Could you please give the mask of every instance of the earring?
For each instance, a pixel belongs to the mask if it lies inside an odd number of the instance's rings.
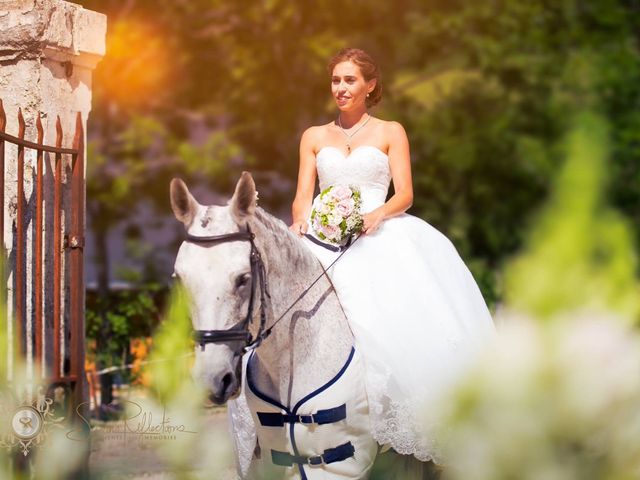
[[[367,93],[366,97],[369,98],[370,97],[370,93]]]

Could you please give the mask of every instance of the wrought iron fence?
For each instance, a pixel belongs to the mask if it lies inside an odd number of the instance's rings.
[[[85,400],[84,342],[84,275],[83,260],[85,211],[84,132],[81,114],[77,113],[71,148],[63,148],[65,137],[59,115],[56,121],[55,146],[45,144],[41,115],[36,116],[36,142],[25,139],[26,125],[22,110],[17,111],[18,135],[14,136],[6,133],[7,120],[3,104],[0,99],[0,174],[2,182],[0,217],[0,244],[5,246],[5,221],[11,221],[12,243],[4,260],[6,274],[2,291],[13,327],[13,339],[20,355],[41,368],[43,379],[52,393],[54,388],[62,387],[70,394],[64,403],[68,414]],[[5,218],[6,196],[15,187],[16,196],[11,218]],[[13,172],[14,164],[16,185],[9,185],[5,173],[9,165]],[[35,151],[35,162],[24,163],[26,150]],[[25,184],[25,169],[27,169],[29,182]]]

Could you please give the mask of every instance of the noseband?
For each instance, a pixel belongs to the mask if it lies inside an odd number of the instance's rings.
[[[244,342],[244,346],[235,355],[241,355],[258,347],[271,333],[273,329],[285,316],[311,289],[323,276],[327,276],[327,272],[362,235],[357,236],[352,242],[350,238],[347,246],[337,250],[341,252],[325,270],[305,289],[273,323],[270,327],[266,329],[266,298],[270,298],[268,291],[265,267],[260,254],[254,242],[255,236],[247,225],[248,230],[212,236],[195,236],[187,233],[186,241],[198,244],[218,244],[236,241],[246,241],[250,242],[251,289],[247,315],[241,322],[226,330],[194,330],[194,339],[203,351],[207,344],[218,343]],[[254,338],[249,331],[249,327],[253,318],[256,293],[256,287],[259,283],[260,289],[260,322],[258,332]]]
[[[244,342],[243,348],[235,354],[243,354],[259,346],[262,341],[270,334],[271,330],[265,330],[266,320],[266,298],[269,297],[265,268],[263,261],[254,241],[255,237],[247,224],[247,231],[242,231],[213,236],[195,236],[187,233],[186,241],[198,244],[218,244],[239,241],[248,241],[250,245],[251,288],[247,313],[245,318],[234,326],[226,330],[194,330],[194,339],[204,351],[206,344],[217,343]],[[260,289],[260,321],[258,333],[254,339],[249,330],[254,313],[256,292],[256,288],[259,283]]]

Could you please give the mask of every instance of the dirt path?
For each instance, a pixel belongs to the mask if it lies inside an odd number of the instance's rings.
[[[165,480],[177,478],[185,478],[183,474],[189,474],[188,478],[231,480],[236,478],[234,462],[228,430],[226,410],[222,408],[206,409],[200,417],[185,418],[183,412],[168,412],[150,404],[145,398],[129,399],[134,412],[123,420],[104,422],[95,422],[91,437],[90,471],[92,479],[132,479]]]

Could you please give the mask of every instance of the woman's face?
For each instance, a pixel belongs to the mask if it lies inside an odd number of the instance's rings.
[[[337,105],[340,110],[349,110],[364,106],[366,99],[366,95],[375,88],[375,80],[366,81],[363,76],[359,67],[351,61],[344,61],[336,65],[333,70],[331,80],[332,93]]]

